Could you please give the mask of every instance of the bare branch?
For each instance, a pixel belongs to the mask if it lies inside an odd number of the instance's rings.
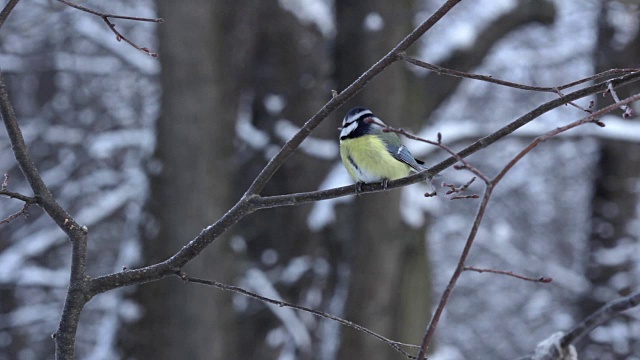
[[[0,190],[0,195],[2,195],[6,196],[10,198],[17,199],[29,204],[35,203],[37,202],[36,198],[27,196],[19,193],[13,192],[3,189],[4,190]]]
[[[430,344],[443,311],[454,288],[459,277],[464,270],[465,263],[472,245],[481,223],[488,203],[492,193],[493,188],[493,184],[488,183],[479,206],[471,229],[455,270],[446,288],[441,297],[428,326],[425,332],[417,358],[423,359]]]
[[[633,116],[633,110],[630,106],[626,105],[621,105],[620,108],[624,111],[623,116],[623,118],[628,118],[632,116]],[[621,101],[620,100],[614,87],[609,84],[607,91],[607,92],[611,94],[615,102],[619,103]]]
[[[557,93],[562,90],[576,86],[587,82],[605,77],[636,72],[640,71],[638,68],[612,69],[578,80],[569,83],[554,87],[542,87],[516,83],[495,78],[489,75],[484,75],[476,74],[450,69],[433,64],[428,63],[407,55],[401,52],[398,57],[403,60],[414,65],[436,72],[438,74],[445,74],[455,77],[473,79],[483,81],[517,89],[532,91]]]
[[[182,272],[177,274],[183,281],[215,287],[227,291],[232,291],[257,300],[282,307],[286,307],[306,312],[317,316],[335,321],[341,324],[363,332],[375,338],[388,344],[397,351],[409,358],[414,358],[400,347],[418,348],[417,345],[403,343],[389,339],[372,331],[367,328],[328,313],[316,310],[279,300],[272,299],[249,291],[240,287],[221,283],[216,281],[197,278],[188,276]]]
[[[27,202],[23,205],[23,208],[17,212],[0,221],[0,225],[3,224],[7,223],[13,220],[22,215],[24,215],[26,219],[28,216],[28,208],[30,204],[31,203]]]
[[[0,13],[0,28],[1,28],[11,12],[17,4],[19,0],[10,0]]]
[[[162,23],[165,21],[161,18],[150,18],[127,16],[118,15],[101,12],[90,8],[73,3],[67,0],[58,0],[59,2],[82,11],[98,16],[102,19],[116,36],[116,40],[119,41],[123,40],[136,49],[153,57],[158,57],[158,54],[150,51],[147,47],[142,47],[130,40],[117,30],[115,29],[116,25],[109,20],[110,18],[136,21],[149,22]]]
[[[0,188],[0,195],[7,196],[7,197],[23,201],[24,203],[22,209],[15,213],[0,221],[0,224],[4,224],[9,222],[13,220],[22,215],[28,218],[28,209],[30,205],[38,202],[34,197],[30,197],[19,193],[13,192],[7,190],[8,184],[8,174],[4,174],[4,179]]]
[[[466,271],[474,271],[479,273],[483,273],[485,272],[503,275],[514,277],[522,280],[540,283],[551,283],[553,278],[547,277],[539,277],[537,278],[529,277],[513,273],[514,272],[508,271],[500,270],[484,268],[479,268],[472,266],[465,266],[463,270]]]

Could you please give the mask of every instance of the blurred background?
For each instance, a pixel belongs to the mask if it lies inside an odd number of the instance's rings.
[[[88,274],[95,276],[163,261],[226,212],[286,140],[337,91],[344,89],[443,3],[435,0],[354,0],[122,1],[81,1],[83,5],[114,14],[164,18],[164,24],[114,20],[119,30],[132,41],[160,54],[154,59],[117,40],[100,19],[51,0],[20,1],[0,32],[0,64],[31,155],[52,192],[78,222],[90,228]],[[430,360],[513,359],[531,352],[536,344],[558,330],[565,330],[607,302],[640,288],[640,124],[637,117],[623,120],[620,110],[604,118],[605,128],[587,125],[544,143],[519,163],[496,189],[467,265],[512,271],[534,277],[553,277],[552,284],[538,284],[490,274],[463,273],[441,320]],[[262,211],[247,216],[184,269],[188,275],[215,280],[343,317],[394,340],[418,344],[435,304],[456,265],[479,201],[422,197],[429,187],[419,183],[400,190]],[[83,311],[77,341],[78,359],[400,359],[404,356],[371,336],[303,312],[269,306],[242,296],[169,278],[154,283],[112,291],[95,297]],[[640,67],[639,1],[555,0],[463,0],[412,48],[409,55],[443,66],[536,86],[558,86],[607,69]],[[369,108],[387,123],[433,140],[440,131],[446,144],[458,150],[557,96],[448,77],[399,62],[388,68],[347,104],[331,115],[274,176],[262,194],[273,195],[330,188],[352,183],[338,158],[337,128],[345,111],[358,104]],[[0,359],[52,359],[53,340],[68,282],[70,248],[64,235],[40,209],[32,205],[28,216],[0,226]],[[640,311],[636,308],[606,323],[577,344],[580,359],[640,359]],[[543,116],[468,160],[491,177],[539,134],[583,117],[586,113],[567,105]],[[0,138],[0,173],[8,175],[9,190],[31,195],[4,134]],[[447,156],[435,148],[404,140],[414,155],[433,165]],[[461,184],[472,178],[468,172],[449,169],[443,175],[447,182]],[[18,211],[23,204],[0,198],[0,219]],[[581,106],[610,104],[610,95],[578,100]],[[639,91],[637,83],[618,90],[621,99]],[[484,187],[476,181],[469,192],[481,194]]]

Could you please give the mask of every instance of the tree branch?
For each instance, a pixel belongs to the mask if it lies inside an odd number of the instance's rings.
[[[74,350],[75,335],[80,314],[84,305],[92,297],[87,293],[86,264],[86,249],[87,231],[86,227],[81,227],[57,202],[43,181],[32,161],[25,143],[6,89],[2,72],[0,70],[0,113],[9,137],[14,155],[20,169],[34,192],[34,197],[37,203],[49,216],[67,235],[71,241],[72,247],[72,262],[70,274],[70,283],[59,327],[55,334],[56,344],[56,359],[68,359],[73,358]]]
[[[22,215],[26,216],[24,218],[28,217],[28,208],[30,204],[29,202],[25,202],[25,203],[22,208],[22,209],[15,213],[2,220],[0,220],[0,225],[8,223]]]
[[[470,45],[455,50],[441,61],[441,65],[446,68],[454,68],[461,71],[470,71],[479,66],[496,43],[518,28],[534,23],[539,23],[546,26],[552,25],[556,17],[556,7],[552,1],[546,0],[521,0],[515,2],[516,6],[496,18],[482,30],[478,34]],[[454,93],[462,81],[458,78],[446,78],[440,77],[435,74],[427,74],[427,76],[416,79],[425,89],[425,93],[430,95],[422,100],[428,104],[423,108],[430,109],[423,117],[427,117]]]
[[[0,28],[1,28],[8,17],[9,15],[17,4],[19,0],[10,0],[0,13]]]
[[[123,40],[136,49],[153,57],[157,57],[158,54],[150,51],[147,47],[142,47],[130,40],[117,30],[115,29],[116,25],[109,20],[110,18],[136,21],[149,22],[162,23],[165,21],[161,18],[150,18],[127,16],[118,15],[101,12],[96,10],[73,3],[67,0],[58,0],[59,2],[82,11],[98,16],[102,19],[116,36],[116,40],[119,41]]]
[[[465,266],[463,270],[466,271],[472,271],[480,273],[486,272],[496,274],[509,276],[517,278],[522,280],[540,283],[551,283],[552,279],[548,277],[537,277],[537,278],[520,275],[510,271],[499,270],[493,269],[483,268],[479,268],[472,266]]]
[[[197,278],[188,276],[182,272],[177,275],[185,282],[195,283],[215,287],[227,291],[232,291],[257,300],[282,307],[286,307],[310,313],[316,316],[332,320],[344,325],[365,333],[388,344],[397,351],[409,358],[415,358],[404,351],[401,347],[419,348],[417,345],[403,343],[389,339],[372,331],[367,328],[328,313],[316,310],[279,300],[272,299],[249,291],[240,287],[221,283],[216,281]]]
[[[19,193],[13,192],[3,189],[1,190],[0,191],[0,195],[2,195],[15,199],[20,200],[28,204],[32,204],[37,202],[36,198],[24,195]]]
[[[611,69],[582,79],[558,86],[552,87],[546,87],[534,86],[507,81],[495,78],[489,75],[483,75],[465,72],[447,68],[437,65],[428,63],[407,55],[404,52],[398,55],[400,59],[416,66],[430,70],[440,75],[444,74],[454,77],[471,79],[483,81],[517,89],[532,91],[557,93],[559,91],[582,84],[586,82],[599,79],[605,77],[616,75],[631,73],[640,71],[640,69],[633,68],[619,69]]]

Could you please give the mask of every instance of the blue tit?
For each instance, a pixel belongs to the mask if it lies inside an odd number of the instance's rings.
[[[382,181],[386,187],[387,181],[406,177],[412,171],[419,172],[426,169],[423,161],[415,159],[409,151],[403,144],[396,133],[383,131],[383,127],[374,123],[368,123],[365,119],[371,119],[378,123],[383,123],[369,110],[362,107],[357,107],[350,110],[343,119],[340,137],[340,152],[342,161],[351,177],[358,183],[370,183]]]

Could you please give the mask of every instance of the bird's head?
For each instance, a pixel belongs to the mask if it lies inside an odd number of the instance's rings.
[[[370,110],[363,107],[355,107],[348,112],[343,119],[340,136],[341,140],[358,137],[373,132],[370,130],[380,128],[380,125],[370,122],[372,120],[378,123],[383,123],[380,119],[375,116]]]

